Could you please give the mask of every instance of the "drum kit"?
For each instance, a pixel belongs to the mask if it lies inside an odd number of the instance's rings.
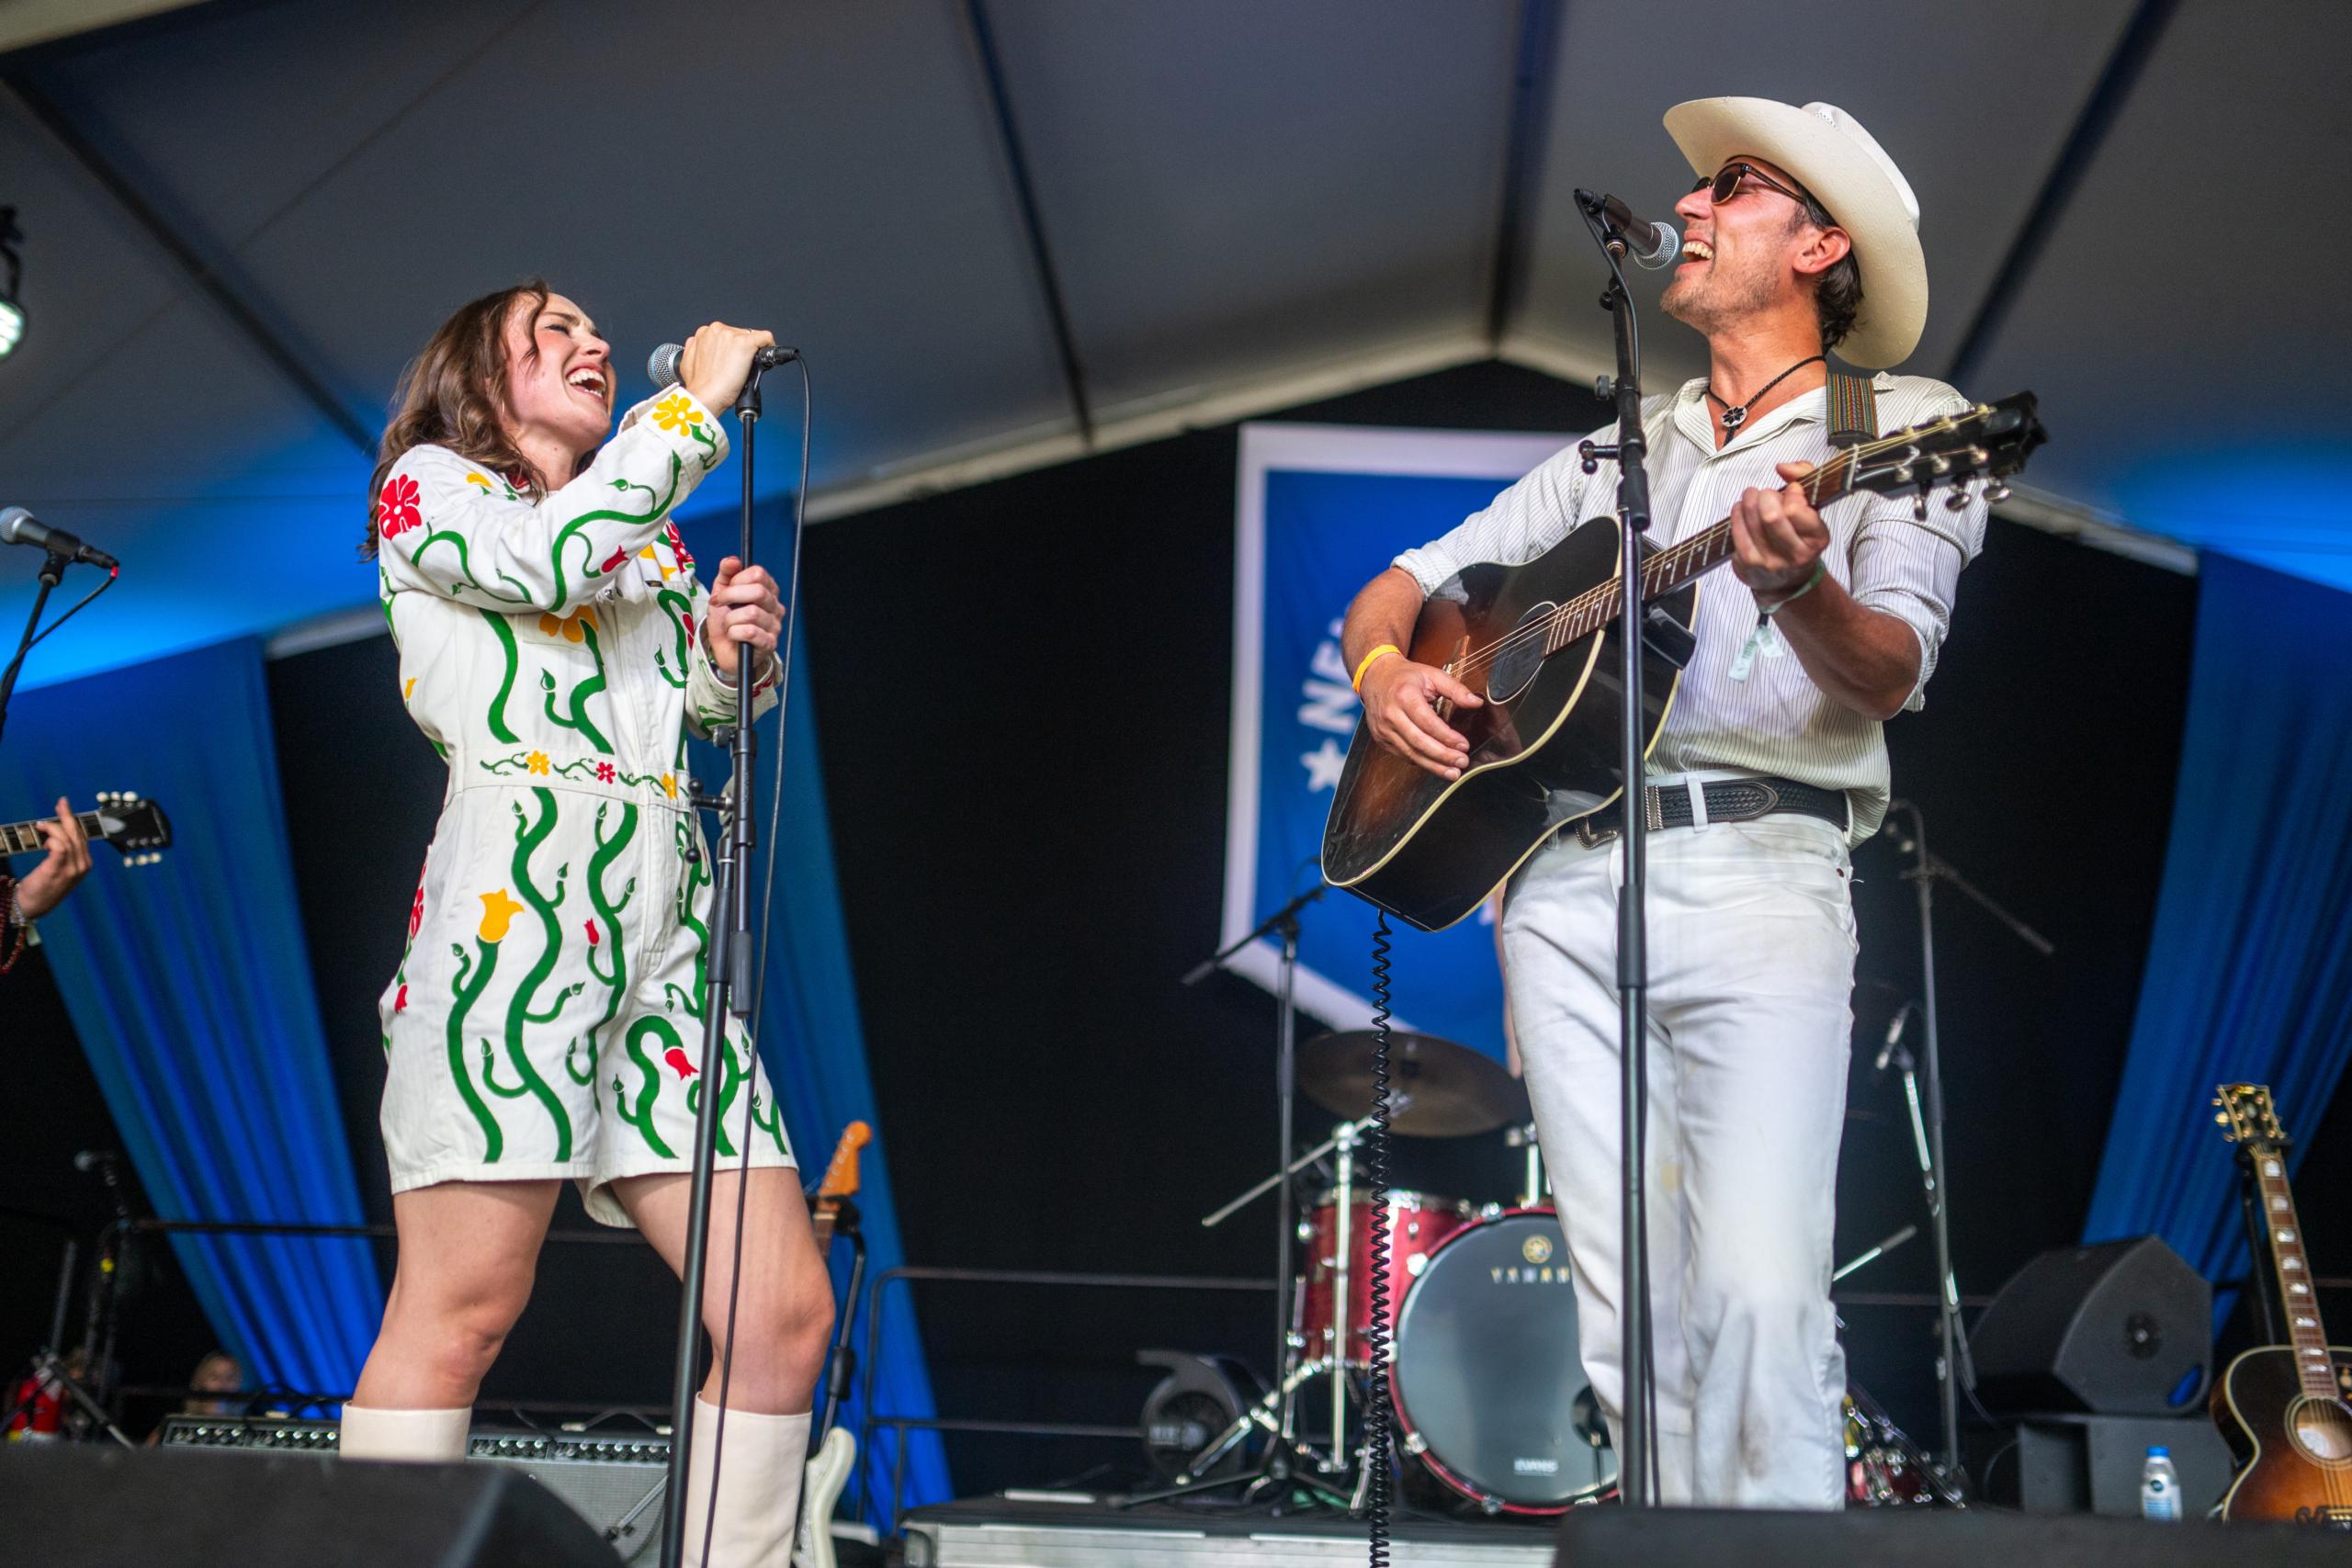
[[[1554,1515],[1610,1489],[1606,1440],[1581,1363],[1565,1242],[1546,1194],[1524,1086],[1488,1055],[1432,1036],[1394,1031],[1389,1039],[1393,1135],[1449,1139],[1500,1133],[1525,1152],[1525,1185],[1508,1205],[1394,1189],[1387,1193],[1390,1376],[1397,1451],[1423,1494],[1490,1514]],[[1363,1184],[1357,1154],[1371,1120],[1348,1120],[1295,1163],[1294,1173],[1329,1161],[1329,1185],[1306,1190],[1295,1222],[1306,1256],[1291,1304],[1285,1363],[1273,1388],[1201,1450],[1176,1478],[1179,1486],[1216,1472],[1256,1433],[1281,1453],[1278,1475],[1358,1509],[1369,1485],[1360,1438],[1372,1372],[1374,1265],[1372,1195]],[[1333,1115],[1347,1116],[1371,1101],[1374,1053],[1369,1031],[1325,1034],[1298,1048],[1297,1089]],[[1277,1172],[1203,1221],[1214,1225],[1280,1183]]]
[[[1401,1188],[1388,1190],[1390,1350],[1388,1379],[1396,1448],[1409,1492],[1432,1504],[1490,1516],[1551,1517],[1614,1494],[1614,1452],[1582,1363],[1566,1246],[1546,1188],[1524,1085],[1487,1055],[1436,1037],[1395,1031],[1390,1034],[1391,1134],[1414,1138],[1462,1138],[1498,1133],[1524,1154],[1524,1184],[1511,1201],[1480,1203]],[[1214,1226],[1296,1173],[1327,1169],[1329,1185],[1302,1187],[1295,1234],[1306,1251],[1289,1306],[1284,1363],[1272,1387],[1181,1464],[1168,1466],[1173,1496],[1247,1481],[1254,1493],[1290,1484],[1361,1513],[1369,1485],[1362,1432],[1371,1387],[1374,1268],[1372,1195],[1363,1183],[1357,1154],[1372,1119],[1341,1121],[1324,1142],[1203,1220]],[[1919,1450],[1858,1386],[1844,1404],[1849,1504],[1873,1506],[1960,1501]],[[1327,1033],[1298,1047],[1296,1088],[1318,1107],[1344,1118],[1371,1101],[1374,1052],[1370,1031]],[[1257,1465],[1238,1463],[1254,1441],[1263,1445]]]

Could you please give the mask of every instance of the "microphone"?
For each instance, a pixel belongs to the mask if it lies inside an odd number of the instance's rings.
[[[678,367],[684,346],[672,342],[658,345],[649,357],[647,370],[650,380],[658,388],[674,385],[679,380]],[[753,360],[754,369],[764,371],[800,357],[797,348],[778,345],[763,348],[756,352]]]
[[[1600,219],[1626,243],[1628,257],[1642,268],[1655,270],[1672,264],[1681,249],[1679,231],[1668,225],[1655,224],[1638,218],[1617,197],[1579,189],[1574,193],[1578,204],[1589,214]]]
[[[0,542],[42,547],[50,553],[74,562],[89,564],[110,571],[119,570],[119,563],[112,556],[84,543],[72,534],[41,524],[24,507],[0,508]]]

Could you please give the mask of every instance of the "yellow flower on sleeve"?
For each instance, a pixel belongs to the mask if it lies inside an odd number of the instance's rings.
[[[660,778],[661,784],[668,797],[674,800],[677,795],[676,778],[673,773],[666,773]]]
[[[650,413],[658,427],[674,432],[683,432],[702,422],[702,412],[686,397],[681,394],[673,394],[655,405]]]
[[[578,644],[583,640],[586,629],[597,625],[593,606],[584,606],[570,615],[560,617],[545,612],[539,616],[538,626],[541,634],[552,637],[560,635],[566,640]]]
[[[550,772],[550,760],[544,751],[532,750],[526,758],[527,772],[534,774],[546,775]]]

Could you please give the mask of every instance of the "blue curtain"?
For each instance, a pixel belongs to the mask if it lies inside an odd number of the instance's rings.
[[[2233,1163],[2207,1103],[2219,1082],[2267,1082],[2287,1128],[2312,1131],[2328,1107],[2352,1043],[2352,595],[2210,553],[2203,559],[2191,686],[2170,843],[2132,1042],[2085,1234],[2088,1242],[2155,1232],[2210,1279],[2235,1278],[2247,1267]]]
[[[815,1185],[847,1123],[863,1119],[876,1130],[861,1161],[861,1189],[856,1201],[867,1249],[866,1282],[904,1262],[888,1169],[889,1125],[876,1108],[832,854],[806,640],[796,626],[792,676],[786,708],[781,815],[776,843],[777,883],[767,948],[759,1049],[780,1098],[806,1184]],[[876,1402],[885,1413],[927,1418],[934,1408],[912,1305],[902,1288],[893,1292],[878,1343],[863,1352],[876,1359]],[[937,1434],[919,1431],[908,1445],[906,1498],[910,1505],[945,1500],[953,1494]],[[769,793],[777,783],[774,716],[761,726],[758,868],[752,887],[754,933],[758,929],[768,837]],[[875,1450],[860,1453],[871,1512],[888,1504],[895,1454],[888,1430],[876,1430]],[[696,775],[711,789],[729,775],[726,753],[697,741],[693,761]],[[839,1419],[854,1434],[863,1412],[863,1369]],[[836,1290],[846,1279],[843,1247],[836,1249]],[[689,531],[694,547],[714,547],[706,558],[715,566],[720,550]]]
[[[156,1212],[164,1218],[357,1224],[363,1218],[317,1008],[288,849],[259,643],[242,639],[17,695],[0,750],[0,814],[13,819],[47,814],[60,795],[87,811],[97,790],[129,790],[160,802],[172,820],[176,842],[158,864],[131,868],[100,847],[91,876],[41,924],[43,948],[132,1164]],[[353,1387],[380,1318],[382,1295],[371,1252],[358,1240],[180,1236],[173,1245],[213,1328],[254,1377],[308,1392],[340,1393]]]

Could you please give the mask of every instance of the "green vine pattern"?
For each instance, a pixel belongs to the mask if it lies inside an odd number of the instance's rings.
[[[657,648],[654,660],[657,671],[665,682],[674,688],[684,689],[687,684],[691,653],[686,623],[693,611],[692,600],[673,589],[664,588],[656,593],[656,605],[669,612],[675,641],[676,671],[672,671],[669,657]]]
[[[557,713],[557,682],[552,673],[543,670],[540,676],[547,720],[553,726],[581,734],[603,754],[613,755],[613,747],[589,719],[586,710],[589,698],[605,689],[606,674],[595,627],[592,620],[583,614],[578,623],[586,647],[594,660],[594,674],[574,685],[569,698],[570,714],[567,717]],[[514,740],[513,736],[502,736],[500,739]]]
[[[499,943],[477,937],[479,962],[459,944],[452,942],[451,951],[459,963],[453,985],[455,1000],[446,1028],[447,1057],[452,1077],[466,1106],[481,1126],[485,1139],[484,1164],[497,1164],[503,1152],[503,1131],[471,1082],[465,1058],[464,1021],[495,972]]]
[[[486,609],[478,609],[499,640],[504,661],[503,677],[488,712],[487,720],[492,738],[509,744],[518,743],[520,738],[508,724],[504,711],[518,675],[519,653],[512,627],[504,614]]]
[[[560,614],[570,601],[571,592],[564,557],[568,547],[576,537],[588,546],[588,554],[582,560],[582,581],[598,575],[593,558],[595,546],[582,532],[594,522],[617,522],[634,527],[650,525],[661,520],[676,499],[684,468],[680,459],[673,452],[670,457],[669,489],[647,513],[636,513],[619,510],[596,510],[586,512],[568,522],[557,535],[549,556],[556,584],[551,608]],[[653,495],[652,488],[616,479],[611,484],[617,492],[640,491],[650,498]]]
[[[559,764],[546,759],[544,753],[520,750],[507,757],[482,761],[477,766],[494,776],[539,774],[568,779],[595,780],[599,764],[594,759],[573,759]],[[612,781],[632,786],[662,787],[663,775],[632,773],[616,771]],[[541,760],[536,766],[531,760],[536,755]]]
[[[541,787],[531,791],[543,813],[535,826],[520,802],[511,803],[516,820],[516,845],[511,863],[512,875],[522,898],[540,918],[546,939],[542,952],[515,991],[509,1004],[505,1031],[506,1051],[521,1080],[521,1087],[511,1092],[489,1077],[489,1046],[484,1043],[485,1080],[493,1092],[510,1099],[526,1092],[538,1100],[554,1125],[557,1139],[554,1158],[559,1164],[571,1158],[572,1130],[560,1100],[531,1065],[524,1043],[528,1023],[552,1021],[569,998],[583,987],[577,984],[560,997],[554,1007],[542,1015],[530,1011],[531,1001],[555,969],[561,945],[561,927],[555,911],[564,899],[569,863],[559,866],[553,897],[550,900],[532,881],[528,863],[531,854],[553,832],[558,814],[553,794]]]
[[[628,994],[628,969],[622,914],[632,899],[638,884],[633,876],[628,880],[617,901],[609,901],[605,891],[605,874],[633,840],[639,823],[637,807],[622,802],[618,828],[611,838],[605,837],[605,826],[612,801],[599,803],[594,827],[595,849],[589,864],[587,886],[589,899],[602,923],[603,944],[591,944],[585,963],[592,976],[610,989],[604,1015],[587,1032],[586,1040],[592,1077],[595,1070],[601,1033],[615,1019]],[[610,951],[611,971],[608,975],[597,964],[600,951]]]
[[[635,1128],[655,1154],[665,1159],[676,1157],[654,1127],[653,1107],[662,1088],[658,1065],[648,1058],[642,1044],[648,1034],[664,1042],[664,1050],[681,1046],[680,1036],[667,1020],[654,1014],[637,1020],[625,1034],[625,1052],[640,1075],[640,1086],[632,1108],[618,1073],[612,1078],[616,1113],[622,1122]]]

